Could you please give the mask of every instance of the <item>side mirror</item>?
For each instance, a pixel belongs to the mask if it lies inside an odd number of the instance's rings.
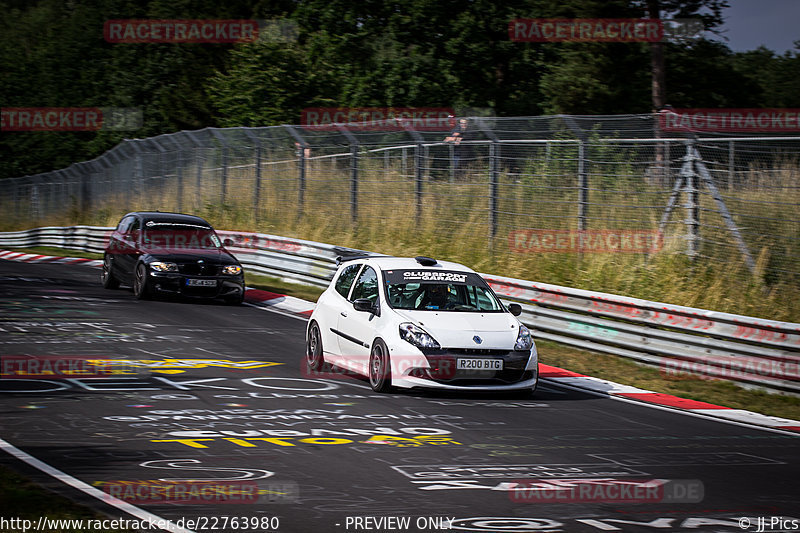
[[[230,238],[225,238],[222,243],[225,248],[226,246],[226,248],[234,245],[234,241]]]
[[[375,313],[375,307],[372,301],[368,299],[364,298],[359,298],[361,299],[357,299],[353,302],[353,306],[356,311],[368,312]]]
[[[514,303],[512,303],[508,305],[508,309],[512,315],[516,316],[520,316],[522,312],[522,308],[520,304]]]

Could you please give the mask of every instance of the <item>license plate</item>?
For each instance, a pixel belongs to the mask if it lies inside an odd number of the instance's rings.
[[[503,370],[503,359],[471,359],[457,358],[457,370],[494,370],[496,371]]]
[[[214,279],[186,279],[186,286],[203,287],[216,287],[218,281]]]

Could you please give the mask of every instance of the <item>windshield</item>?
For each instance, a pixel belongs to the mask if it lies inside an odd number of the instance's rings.
[[[217,249],[221,247],[221,243],[218,237],[212,229],[206,226],[187,224],[149,221],[145,225],[142,238],[142,242],[147,246],[172,249]]]
[[[471,312],[503,312],[503,307],[481,277],[474,273],[440,271],[402,271],[383,271],[389,306],[396,309]]]

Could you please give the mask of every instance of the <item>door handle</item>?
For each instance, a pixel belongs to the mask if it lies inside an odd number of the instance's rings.
[[[340,315],[343,317],[347,317],[347,313],[345,312],[340,312]]]

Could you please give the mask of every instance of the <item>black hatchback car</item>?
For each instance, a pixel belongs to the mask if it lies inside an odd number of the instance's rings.
[[[103,286],[110,289],[118,288],[120,284],[132,285],[136,299],[146,299],[160,293],[209,298],[221,298],[232,304],[241,304],[244,298],[245,286],[242,266],[225,248],[231,241],[222,242],[210,224],[200,217],[182,214],[157,212],[133,212],[125,215],[112,234],[105,250],[101,277]]]

